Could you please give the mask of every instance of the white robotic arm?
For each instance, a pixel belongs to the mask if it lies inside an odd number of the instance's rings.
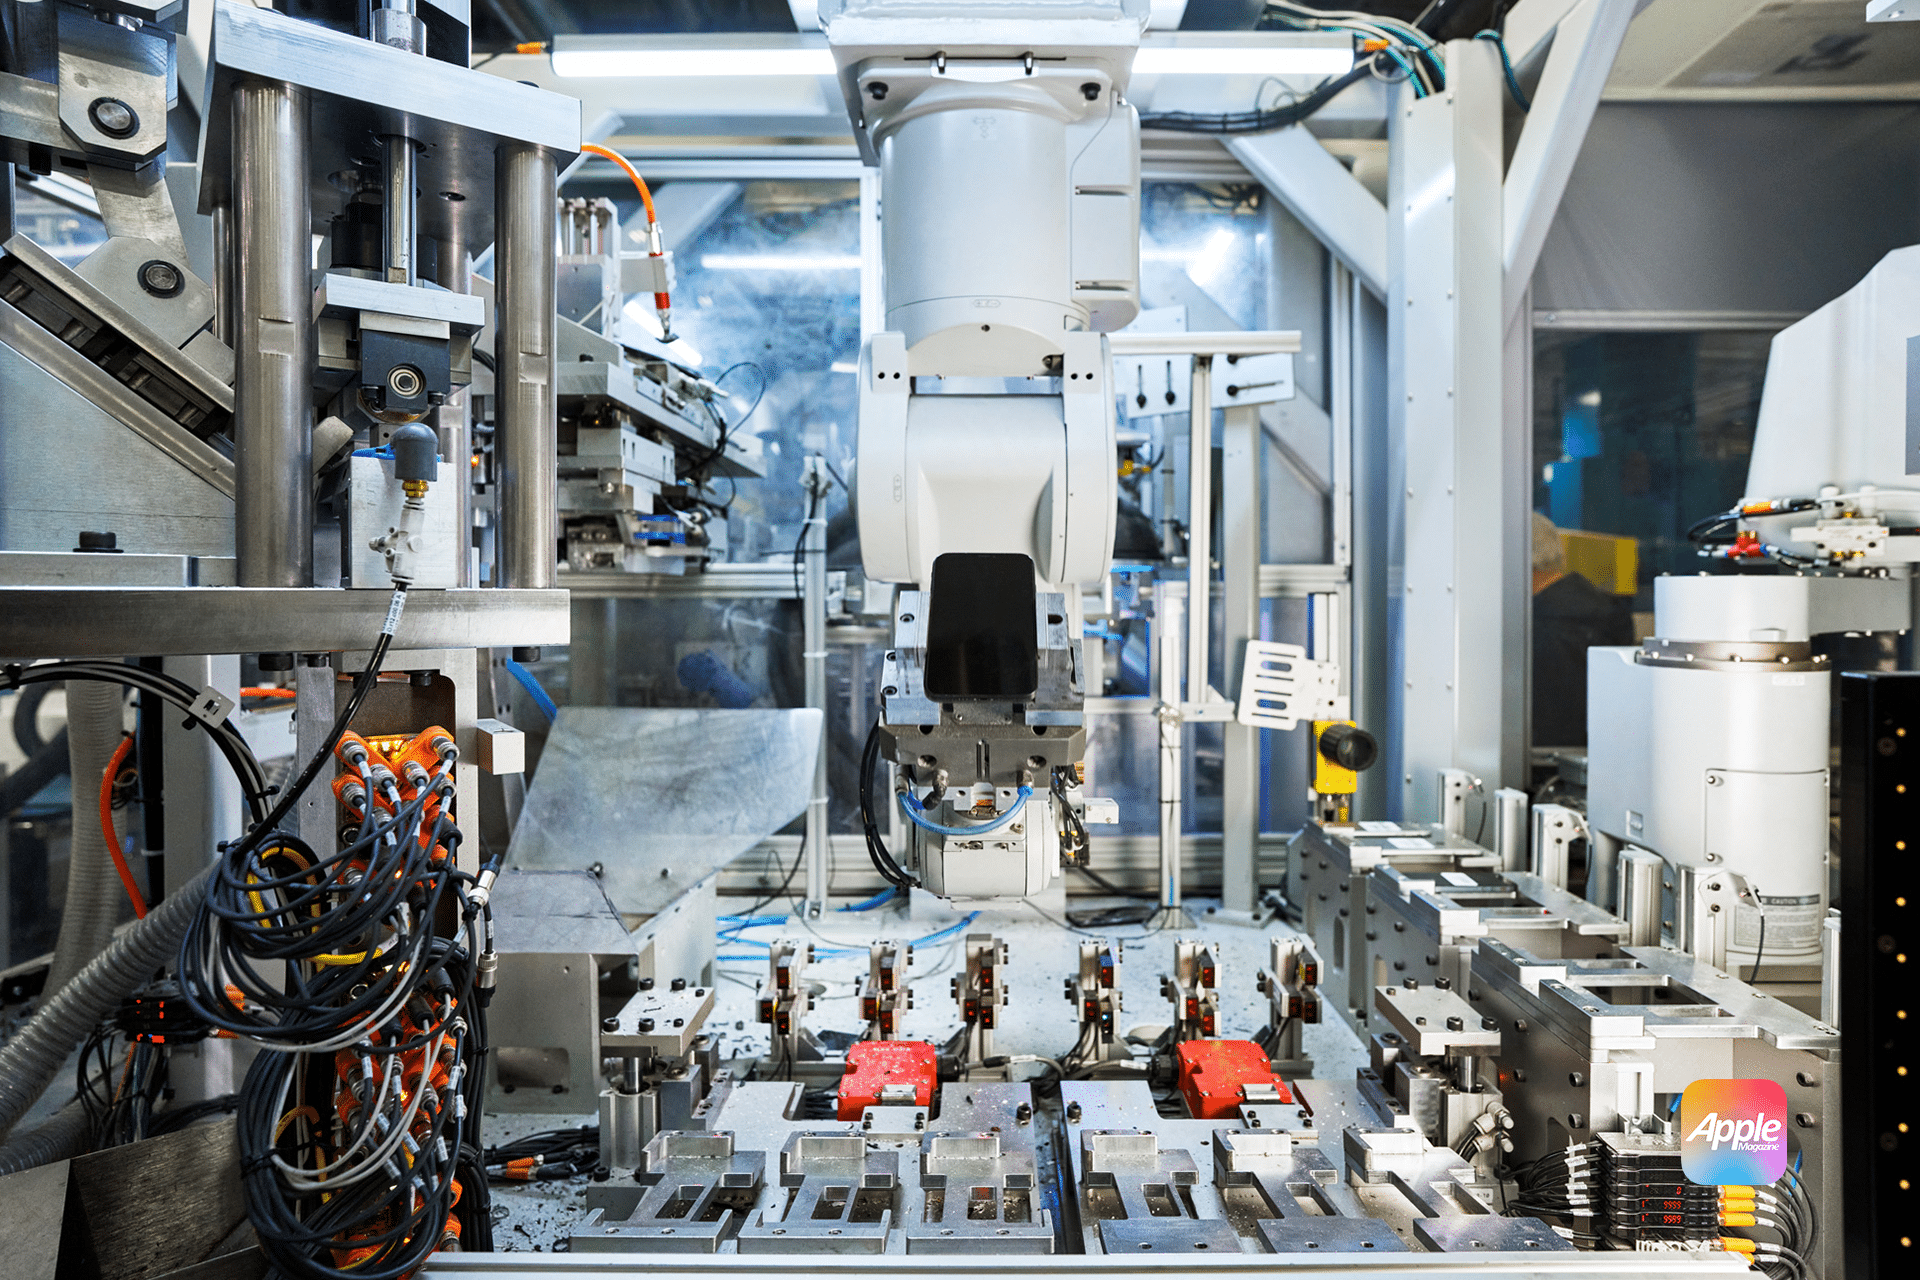
[[[1076,781],[1084,740],[1077,592],[1109,570],[1117,498],[1114,403],[1105,331],[1138,314],[1139,143],[1137,114],[1122,96],[1148,7],[1139,0],[1070,0],[1033,6],[1037,17],[1006,18],[1004,6],[924,5],[905,0],[841,0],[821,9],[862,150],[881,171],[886,331],[872,336],[862,357],[857,512],[867,577],[923,587],[902,591],[883,687],[882,744],[909,783],[903,801],[916,828],[908,860],[923,885],[951,897],[1020,896],[1042,890],[1086,843],[1066,792]],[[957,660],[969,678],[942,686]]]

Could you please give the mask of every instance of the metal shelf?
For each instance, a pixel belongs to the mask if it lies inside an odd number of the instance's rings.
[[[387,589],[190,587],[0,587],[0,655],[12,659],[288,652],[335,652],[367,649],[380,631],[392,593]],[[569,596],[565,590],[453,589],[411,591],[394,644],[396,650],[564,645],[569,642]]]

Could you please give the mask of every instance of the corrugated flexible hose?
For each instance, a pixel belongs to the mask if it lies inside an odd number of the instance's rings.
[[[0,1139],[4,1139],[64,1067],[68,1057],[96,1025],[173,958],[182,939],[204,901],[212,871],[210,866],[127,930],[81,970],[73,980],[45,1001],[37,1013],[0,1050]],[[104,878],[118,886],[110,871]]]
[[[123,732],[123,693],[120,685],[97,681],[70,681],[67,685],[68,744],[72,798],[72,817],[67,890],[61,925],[45,990],[50,994],[58,991],[108,945],[121,911],[124,894],[106,844],[99,813],[99,787]]]
[[[89,1118],[79,1100],[75,1099],[51,1118],[31,1131],[14,1137],[0,1144],[0,1176],[24,1171],[80,1154],[85,1150]]]

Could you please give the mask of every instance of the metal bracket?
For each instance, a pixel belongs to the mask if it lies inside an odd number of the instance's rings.
[[[235,701],[210,685],[204,688],[187,711],[190,716],[210,728],[217,727],[226,720],[236,705]]]
[[[1337,664],[1310,659],[1303,646],[1265,641],[1247,641],[1236,719],[1244,726],[1292,731],[1302,719],[1346,719],[1344,704],[1338,693],[1339,675]]]

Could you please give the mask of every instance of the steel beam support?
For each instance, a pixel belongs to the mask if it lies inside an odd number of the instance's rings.
[[[235,454],[235,543],[238,585],[245,587],[311,587],[314,508],[311,471],[313,325],[311,316],[308,103],[306,92],[286,84],[249,81],[236,86],[231,96],[233,213],[236,250],[234,420]]]
[[[1582,0],[1520,0],[1506,15],[1503,25],[1504,39],[1511,59],[1516,67],[1521,67],[1549,48],[1559,25]]]
[[[182,890],[216,855],[218,844],[241,835],[239,819],[245,810],[239,782],[206,733],[196,723],[170,712],[159,716],[162,737],[164,800],[162,831],[165,873],[164,894],[170,896]],[[193,655],[164,658],[162,671],[196,688],[213,688],[238,701],[242,681],[238,657]]]
[[[1189,433],[1187,598],[1190,602],[1186,654],[1186,701],[1197,704],[1209,701],[1210,608],[1212,573],[1212,478],[1213,412],[1211,402],[1212,356],[1195,353],[1191,377]]]
[[[1390,476],[1391,408],[1387,357],[1390,317],[1385,306],[1354,279],[1345,286],[1350,302],[1351,343],[1353,518],[1350,633],[1352,646],[1351,711],[1357,722],[1386,740],[1391,751],[1396,738],[1387,732],[1396,703],[1392,695],[1390,625],[1396,593],[1389,588],[1390,566],[1395,563],[1389,534],[1399,510]],[[1391,760],[1385,759],[1359,776],[1358,813],[1384,818],[1393,815],[1390,798],[1400,795]]]
[[[538,146],[515,144],[502,147],[497,156],[495,274],[499,494],[495,587],[547,589],[557,585],[556,347],[555,343],[556,163],[552,153]]]
[[[1234,691],[1248,642],[1260,639],[1261,467],[1262,433],[1258,406],[1226,408],[1222,432],[1221,557],[1223,562],[1222,685]],[[1223,723],[1223,814],[1222,911],[1231,920],[1250,920],[1258,899],[1257,862],[1262,792],[1260,729],[1243,725],[1236,720]]]
[[[1595,111],[1628,28],[1637,10],[1636,0],[1582,0],[1560,21],[1506,178],[1503,205],[1506,315],[1520,308]]]
[[[803,601],[803,666],[807,707],[822,711],[820,738],[805,824],[806,868],[805,907],[808,914],[816,917],[829,908],[831,860],[828,759],[830,744],[826,631],[827,613],[827,517],[824,506],[831,483],[824,456],[812,453],[806,460],[804,476],[809,512],[803,527],[805,582]]]
[[[1504,785],[1525,789],[1529,782],[1529,748],[1531,736],[1532,624],[1531,556],[1533,377],[1533,328],[1529,289],[1519,308],[1507,314],[1502,344],[1501,427],[1505,464],[1502,470],[1499,527],[1505,569],[1499,584],[1501,641],[1509,660],[1503,664],[1500,775]]]
[[[1388,292],[1387,209],[1302,125],[1272,133],[1228,138],[1226,147],[1258,181],[1336,256],[1375,295],[1384,298]]]
[[[1418,100],[1403,89],[1390,116],[1391,346],[1393,436],[1401,456],[1399,549],[1404,569],[1399,588],[1397,724],[1402,742],[1399,812],[1408,816],[1436,811],[1435,779],[1444,768],[1462,768],[1496,786],[1523,781],[1505,776],[1503,739],[1518,718],[1508,706],[1506,666],[1524,656],[1508,650],[1505,578],[1525,572],[1506,536],[1507,467],[1524,465],[1525,454],[1510,457],[1503,431],[1502,96],[1506,93],[1498,53],[1489,42],[1455,41],[1448,44],[1448,91]]]

